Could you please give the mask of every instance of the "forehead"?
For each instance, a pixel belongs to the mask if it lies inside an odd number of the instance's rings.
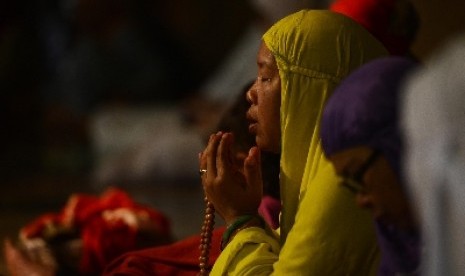
[[[362,146],[358,147],[356,147],[344,150],[336,153],[328,157],[328,159],[332,162],[336,169],[341,169],[351,164],[352,163],[357,162],[357,160],[363,160],[369,155],[372,150],[368,147]]]
[[[272,69],[277,69],[276,61],[274,56],[272,53],[263,41],[262,40],[257,56],[257,64],[259,68],[264,67]]]

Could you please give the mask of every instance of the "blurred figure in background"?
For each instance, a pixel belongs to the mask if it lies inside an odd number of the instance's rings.
[[[424,249],[421,273],[425,275],[465,275],[465,206],[464,202],[465,192],[465,134],[464,129],[465,85],[464,81],[465,47],[465,2],[458,0],[441,1],[437,0],[426,1],[412,0],[418,11],[422,23],[417,40],[413,48],[426,66],[411,77],[406,86],[406,94],[403,100],[402,117],[407,144],[406,173],[409,179],[411,193],[414,197],[424,240]]]
[[[425,242],[422,271],[422,275],[465,275],[465,206],[464,202],[465,194],[465,133],[464,129],[465,123],[465,84],[464,80],[465,48],[465,38],[461,36],[442,50],[433,54],[428,61],[428,66],[419,72],[410,80],[403,110],[405,127],[408,143],[407,174],[410,178],[411,185],[410,189],[416,203],[415,207],[419,215]]]

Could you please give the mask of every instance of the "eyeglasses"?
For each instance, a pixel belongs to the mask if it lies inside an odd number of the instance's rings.
[[[342,181],[343,188],[344,187],[348,189],[355,194],[360,193],[365,191],[365,188],[363,184],[363,177],[367,171],[373,164],[378,158],[380,154],[380,152],[376,150],[374,150],[356,173],[352,175],[341,175]]]

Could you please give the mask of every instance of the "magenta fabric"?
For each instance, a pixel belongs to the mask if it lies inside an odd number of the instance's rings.
[[[258,210],[259,213],[263,218],[268,225],[273,229],[277,229],[279,226],[279,217],[281,210],[281,202],[280,200],[268,195],[264,195]]]

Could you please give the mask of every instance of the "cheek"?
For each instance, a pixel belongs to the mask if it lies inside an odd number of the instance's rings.
[[[404,197],[397,185],[396,180],[392,175],[388,174],[377,174],[379,175],[374,175],[368,180],[370,184],[370,189],[378,205],[383,207],[388,213],[394,214],[398,214],[400,209],[401,211],[405,205],[403,201]]]
[[[275,152],[279,152],[280,142],[280,120],[279,103],[276,103],[275,99],[268,97],[264,97],[259,99],[258,112],[258,117],[260,124],[259,135],[260,141],[266,144],[267,149]]]

